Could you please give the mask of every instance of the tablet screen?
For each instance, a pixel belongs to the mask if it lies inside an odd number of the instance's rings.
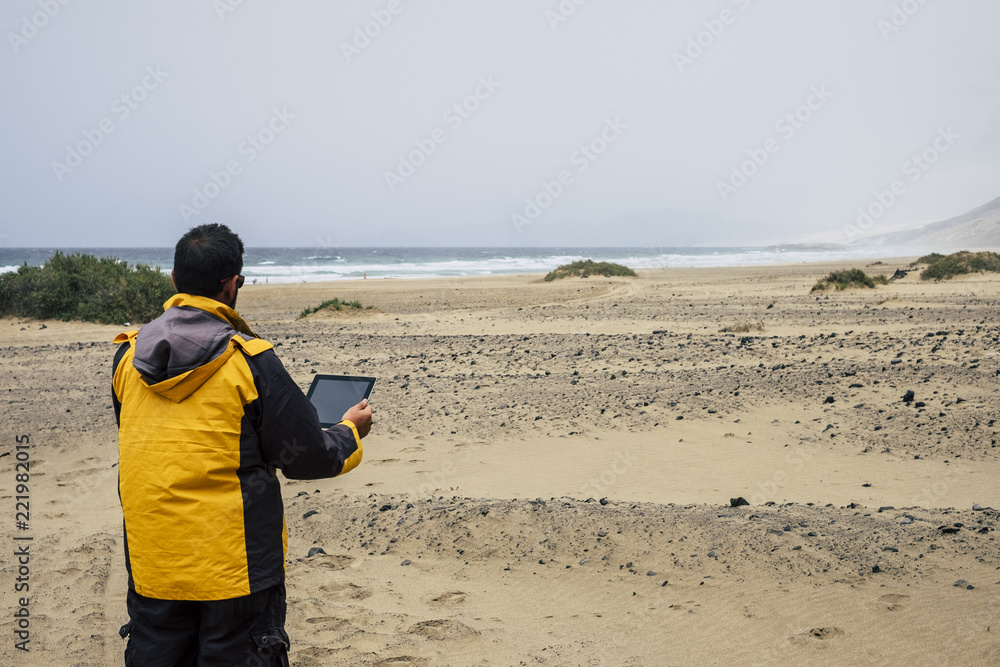
[[[316,408],[321,426],[327,428],[340,422],[345,412],[350,408],[358,404],[362,399],[369,398],[376,379],[371,377],[329,375],[315,375],[306,396]]]

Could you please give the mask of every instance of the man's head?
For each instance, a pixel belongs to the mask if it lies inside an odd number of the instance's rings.
[[[180,292],[216,299],[234,308],[243,264],[244,245],[240,238],[225,225],[211,223],[192,228],[176,243],[172,278],[175,288]]]

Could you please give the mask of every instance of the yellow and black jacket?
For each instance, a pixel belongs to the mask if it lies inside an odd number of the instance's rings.
[[[259,340],[234,310],[213,299],[178,293],[164,305],[165,313],[139,330],[118,335],[113,374],[113,401],[119,426],[119,493],[124,516],[126,562],[130,586],[142,596],[171,600],[223,600],[246,595],[283,582],[287,541],[277,468],[290,479],[323,479],[346,473],[361,463],[362,447],[355,426],[349,420],[323,431],[314,409],[282,365],[269,343]]]

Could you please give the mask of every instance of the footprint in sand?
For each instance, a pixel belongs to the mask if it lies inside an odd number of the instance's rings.
[[[315,625],[321,625],[323,630],[340,630],[349,625],[349,621],[345,619],[336,617],[316,617],[306,619],[307,623]]]
[[[821,642],[845,635],[845,633],[840,627],[827,627],[813,628],[805,632],[801,633],[792,638],[793,643],[805,644],[803,643]]]
[[[410,656],[399,656],[391,658],[384,659],[374,663],[375,667],[422,667],[428,663],[418,658]]]
[[[455,606],[464,603],[466,596],[465,592],[457,591],[451,591],[442,594],[432,600],[433,603],[444,606]]]
[[[354,561],[353,557],[345,555],[337,555],[319,554],[306,561],[309,566],[333,570],[341,570],[347,568]]]
[[[423,636],[431,640],[440,640],[474,636],[480,633],[462,623],[454,620],[444,619],[439,620],[429,620],[418,623],[411,627],[408,633]]]
[[[909,596],[900,594],[885,594],[878,599],[884,609],[889,612],[902,610],[908,606]]]
[[[343,584],[325,584],[320,586],[319,590],[333,599],[340,600],[365,600],[373,594],[367,589],[352,583],[345,583]]]
[[[88,469],[81,469],[59,474],[56,477],[57,486],[64,486],[71,482],[80,478],[104,472],[107,469],[101,468],[90,468]]]

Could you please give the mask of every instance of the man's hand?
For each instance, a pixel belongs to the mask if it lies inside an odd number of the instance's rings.
[[[369,432],[373,423],[372,414],[372,409],[369,405],[367,399],[363,399],[360,403],[350,409],[343,415],[342,420],[347,420],[352,422],[356,427],[359,437],[364,438]]]

